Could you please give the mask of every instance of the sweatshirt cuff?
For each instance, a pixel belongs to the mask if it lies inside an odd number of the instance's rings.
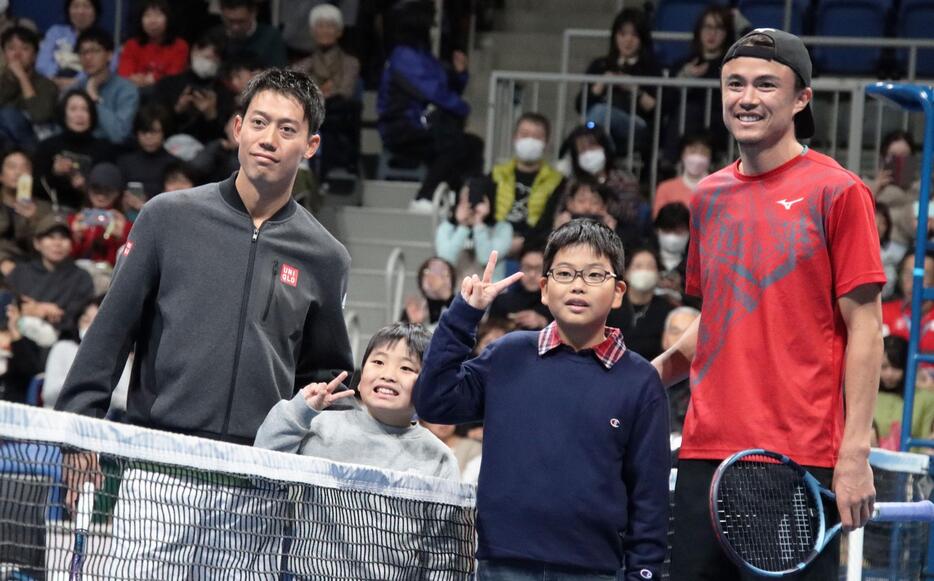
[[[288,405],[289,413],[297,420],[300,425],[307,427],[310,423],[320,412],[313,409],[307,404],[303,395],[300,391],[290,401]]]
[[[486,309],[478,309],[470,305],[463,297],[460,292],[456,292],[454,300],[445,313],[452,319],[452,324],[458,328],[469,328],[474,331],[486,312]]]

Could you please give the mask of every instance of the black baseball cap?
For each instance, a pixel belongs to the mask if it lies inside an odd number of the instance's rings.
[[[744,57],[758,58],[778,62],[790,68],[801,80],[806,87],[810,87],[811,83],[812,65],[808,51],[801,39],[794,35],[780,30],[769,28],[759,28],[751,31],[736,41],[725,54],[721,65],[735,58]],[[798,138],[807,139],[814,135],[815,127],[810,102],[802,111],[795,115],[795,133]],[[771,40],[771,46],[766,43],[752,45],[747,44],[749,37],[753,35],[764,36]]]

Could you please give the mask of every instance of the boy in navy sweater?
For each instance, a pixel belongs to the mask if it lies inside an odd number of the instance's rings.
[[[620,305],[627,286],[621,279],[624,256],[621,240],[609,228],[592,220],[573,220],[551,234],[545,252],[541,287],[543,300],[556,320],[541,331],[515,331],[490,344],[479,357],[470,359],[477,326],[494,297],[522,276],[520,272],[499,282],[491,283],[497,255],[492,253],[482,279],[475,275],[462,281],[461,292],[441,318],[426,355],[412,396],[419,416],[429,422],[448,424],[484,420],[484,449],[478,488],[478,580],[530,580],[556,574],[577,580],[616,579],[616,571],[622,569],[626,581],[658,579],[667,548],[669,454],[667,397],[657,374],[646,360],[626,349],[618,329],[605,327],[608,313]]]

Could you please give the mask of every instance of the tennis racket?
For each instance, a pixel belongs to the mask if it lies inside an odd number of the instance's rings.
[[[842,527],[840,522],[828,527],[825,515],[825,502],[835,502],[835,494],[822,486],[815,477],[787,456],[762,449],[751,449],[736,453],[722,462],[715,473],[710,488],[709,511],[717,539],[731,560],[743,569],[766,577],[781,577],[800,571],[815,559]],[[912,502],[875,503],[872,520],[882,522],[909,521],[934,521],[934,504],[930,501]]]
[[[95,494],[95,488],[93,483],[85,482],[82,487],[82,491],[78,501],[75,517],[74,544],[74,549],[70,567],[69,581],[80,581],[82,577],[83,562],[85,557],[87,535],[90,524]]]

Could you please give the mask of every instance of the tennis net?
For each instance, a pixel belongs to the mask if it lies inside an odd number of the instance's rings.
[[[295,579],[456,580],[471,578],[474,568],[475,536],[474,492],[471,485],[217,442],[8,403],[0,403],[0,579],[161,579],[288,580]],[[84,480],[95,485],[79,494],[72,511],[70,498]]]
[[[870,522],[866,527],[848,535],[845,541],[848,550],[843,552],[846,559],[847,581],[915,581],[921,579],[927,558],[930,524],[921,522],[884,523]],[[895,452],[873,449],[870,456],[870,462],[873,467],[877,501],[894,502],[916,501],[930,499],[934,484],[929,472],[930,457],[922,454]]]

